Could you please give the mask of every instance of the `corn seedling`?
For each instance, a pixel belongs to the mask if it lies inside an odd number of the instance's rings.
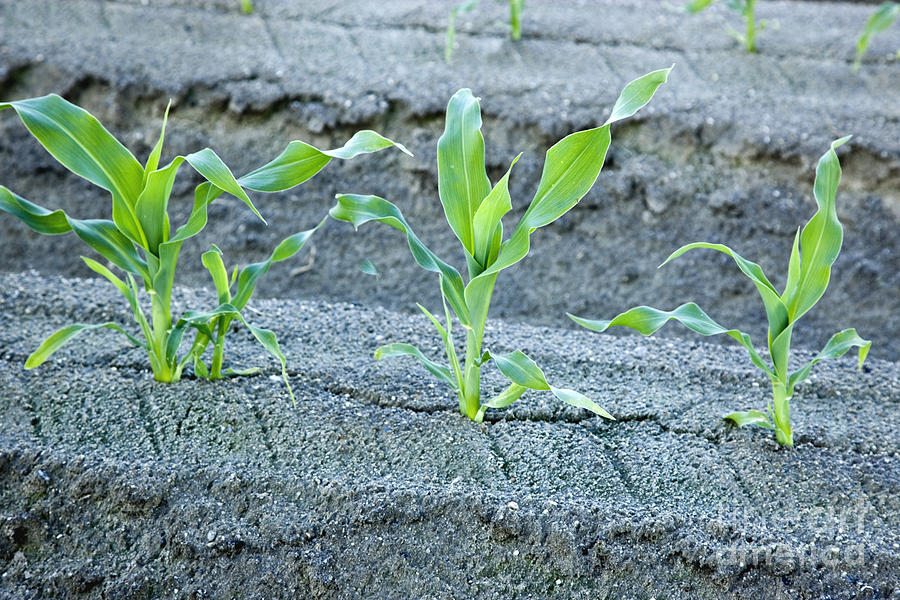
[[[252,14],[254,11],[254,7],[253,0],[240,0],[240,5],[242,13],[248,15]]]
[[[376,349],[376,359],[408,355],[419,359],[428,371],[449,385],[458,396],[460,413],[481,422],[487,409],[507,407],[529,389],[550,391],[563,402],[612,418],[602,407],[580,393],[551,386],[536,363],[520,351],[494,355],[484,350],[482,343],[491,296],[499,272],[521,261],[529,252],[531,233],[563,216],[589,191],[600,173],[609,146],[611,124],[634,114],[650,100],[659,86],[667,80],[670,69],[662,69],[628,83],[619,97],[608,119],[602,126],[570,134],[548,150],[537,192],[512,234],[504,242],[502,218],[512,208],[508,182],[515,158],[504,176],[492,187],[486,173],[479,101],[465,88],[453,95],[447,109],[445,130],[438,143],[438,163],[439,195],[448,223],[464,249],[468,270],[467,284],[457,269],[440,259],[417,237],[396,205],[376,196],[339,195],[330,215],[336,219],[351,223],[355,228],[374,220],[404,232],[414,260],[423,268],[437,274],[443,299],[444,323],[424,307],[418,306],[437,330],[444,343],[448,364],[444,365],[432,360],[411,344],[392,343]],[[480,369],[491,360],[511,383],[498,395],[485,402],[481,402]],[[458,359],[452,329],[453,313],[467,334],[464,361]]]
[[[756,0],[724,0],[729,8],[741,14],[745,21],[745,33],[742,34],[730,27],[728,29],[729,34],[741,43],[745,47],[748,52],[753,53],[756,51],[756,37],[757,33],[765,28],[765,22],[757,22],[755,16],[755,10]],[[697,13],[705,9],[717,0],[694,0],[685,6],[686,10],[693,14]]]
[[[872,36],[889,28],[900,16],[900,3],[891,1],[887,1],[880,5],[867,21],[864,30],[857,43],[856,57],[853,66],[853,71],[857,72],[861,64],[862,58],[868,47]],[[896,54],[900,59],[900,49]]]
[[[0,210],[11,214],[39,233],[57,235],[72,232],[107,261],[125,272],[124,280],[94,258],[82,257],[87,266],[111,282],[127,300],[143,337],[143,341],[117,323],[73,324],[56,331],[29,356],[25,364],[27,370],[38,366],[74,337],[87,329],[108,328],[124,334],[130,342],[146,350],[155,379],[168,383],[179,379],[185,364],[197,354],[193,349],[180,359],[176,356],[185,328],[203,322],[198,313],[189,313],[172,327],[171,302],[176,266],[182,244],[206,227],[208,206],[224,192],[239,198],[257,217],[262,218],[244,189],[273,193],[291,188],[311,178],[334,158],[346,159],[396,145],[371,130],[358,132],[341,148],[324,152],[300,141],[292,141],[276,159],[238,179],[210,148],[175,158],[160,168],[168,109],[156,144],[144,166],[89,113],[56,95],[47,96],[0,104],[0,109],[12,108],[43,147],[66,168],[112,194],[112,219],[77,220],[63,211],[43,209],[0,185]],[[272,332],[247,325],[240,313],[253,288],[254,281],[266,268],[251,268],[243,270],[236,298],[222,304],[205,319],[228,318],[243,321],[267,350],[285,364]],[[172,234],[167,207],[175,178],[181,165],[187,163],[206,180],[195,189],[193,207],[185,223]],[[150,301],[151,311],[149,320],[141,306],[138,279]],[[275,252],[269,261],[282,260],[293,242],[288,239]]]
[[[759,265],[745,259],[726,246],[720,244],[694,243],[683,246],[667,258],[663,265],[692,249],[705,248],[725,253],[733,259],[737,266],[755,285],[763,301],[768,322],[768,348],[772,363],[766,363],[752,344],[749,335],[736,329],[727,329],[713,320],[693,302],[684,304],[671,311],[663,311],[644,306],[631,309],[610,320],[591,320],[568,315],[577,323],[591,330],[602,332],[613,326],[626,326],[649,336],[674,318],[691,330],[706,336],[725,334],[739,342],[748,352],[752,362],[768,376],[772,384],[773,396],[766,412],[755,410],[731,413],[723,417],[739,426],[754,425],[774,430],[778,443],[788,446],[794,445],[790,421],[790,401],[797,383],[806,379],[812,367],[821,360],[839,358],[853,347],[859,347],[859,365],[861,369],[872,342],[860,338],[855,329],[846,329],[832,336],[821,351],[811,360],[792,373],[789,369],[790,341],[796,323],[821,298],[829,282],[831,266],[837,258],[842,244],[843,230],[836,213],[835,198],[841,175],[841,168],[835,149],[848,141],[847,137],[835,141],[818,162],[814,190],[818,210],[803,228],[797,230],[789,262],[786,286],[780,295]]]
[[[468,0],[457,5],[452,9],[448,19],[448,26],[446,31],[445,46],[445,61],[449,64],[452,60],[453,49],[455,42],[455,36],[456,30],[455,26],[456,20],[459,15],[468,13],[475,9],[479,3],[479,0]],[[521,39],[521,17],[524,7],[525,0],[508,0],[509,4],[509,12],[510,38],[514,41]]]

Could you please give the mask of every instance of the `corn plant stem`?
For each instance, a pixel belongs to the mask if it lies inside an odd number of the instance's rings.
[[[168,338],[171,327],[171,318],[168,306],[161,301],[159,295],[154,291],[150,289],[152,316],[153,339],[148,341],[148,348],[155,379],[161,382],[172,382],[176,380],[175,373],[172,367],[166,359],[166,350]]]
[[[221,372],[224,358],[224,351],[225,337],[232,319],[229,317],[221,317],[217,319],[217,326],[216,337],[213,349],[213,355],[209,375],[210,380],[216,380],[222,378]]]
[[[791,397],[784,382],[776,381],[773,384],[773,418],[775,426],[776,438],[779,444],[787,446],[793,446],[793,440],[790,422],[790,403]]]
[[[747,23],[745,42],[746,48],[748,52],[753,53],[756,51],[755,39],[756,35],[755,12],[755,6],[756,0],[748,0],[744,12],[744,16]]]
[[[464,413],[471,419],[475,419],[480,407],[480,365],[475,363],[481,358],[481,341],[473,330],[467,330],[467,338],[464,374],[464,396],[465,402]]]

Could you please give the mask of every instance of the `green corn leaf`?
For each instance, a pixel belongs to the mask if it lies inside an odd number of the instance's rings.
[[[410,344],[400,343],[392,343],[377,348],[375,352],[375,358],[378,360],[400,356],[412,356],[418,359],[428,371],[449,385],[454,391],[458,390],[457,384],[454,380],[453,376],[448,368],[429,359],[418,349]]]
[[[688,251],[700,248],[716,250],[730,256],[738,267],[755,285],[763,301],[769,326],[770,340],[775,338],[787,327],[789,320],[787,307],[759,265],[742,257],[727,246],[720,244],[697,242],[683,246],[671,254],[660,266],[661,267]]]
[[[833,142],[829,150],[820,158],[816,171],[814,190],[818,210],[803,228],[800,237],[801,269],[795,285],[792,289],[786,289],[788,311],[791,322],[796,321],[818,302],[828,285],[831,267],[838,255],[842,244],[843,230],[837,216],[835,205],[836,192],[841,178],[841,167],[835,149],[847,142],[851,137],[845,137]]]
[[[368,259],[364,259],[359,266],[360,271],[364,273],[375,277],[380,279],[380,273],[375,265],[372,261]]]
[[[511,30],[510,35],[511,39],[515,41],[521,39],[521,17],[524,7],[525,0],[509,0],[510,14],[510,26]]]
[[[440,323],[438,319],[423,306],[417,302],[418,308],[427,316],[437,330],[443,341],[445,346],[445,351],[457,385],[450,385],[457,392],[464,388],[464,378],[459,363],[453,343],[452,334],[452,323],[450,313],[444,300],[444,308],[447,324],[446,328]]]
[[[881,4],[869,18],[866,23],[864,30],[857,42],[856,56],[853,67],[854,72],[858,71],[862,58],[866,51],[871,41],[871,37],[878,33],[885,31],[888,28],[900,17],[900,2],[887,1]]]
[[[519,385],[515,383],[512,383],[499,394],[486,402],[482,403],[474,419],[475,422],[482,422],[485,414],[488,409],[495,409],[504,408],[510,405],[520,398],[528,388]]]
[[[515,384],[529,389],[550,391],[560,400],[571,405],[589,410],[594,413],[608,419],[614,420],[613,416],[587,397],[573,390],[553,387],[547,381],[542,371],[535,362],[522,352],[517,350],[511,353],[499,355],[493,355],[493,359],[502,373]]]
[[[451,63],[456,30],[455,25],[456,19],[458,15],[470,12],[479,4],[478,0],[468,0],[453,7],[448,19],[448,25],[445,37],[445,50],[444,57],[447,64]]]
[[[750,426],[757,426],[774,430],[775,428],[768,414],[758,410],[751,410],[749,411],[740,411],[731,413],[722,417],[726,420],[730,420],[739,427]]]
[[[0,210],[15,216],[33,230],[42,234],[57,235],[66,233],[72,230],[65,213],[61,210],[51,211],[30,202],[12,192],[5,187],[0,186]]]
[[[121,198],[134,200],[140,192],[143,173],[143,168],[129,151],[104,128],[96,118],[83,109],[54,94],[14,102],[0,103],[0,109],[13,108],[26,126],[50,154],[69,170]]]
[[[169,111],[171,107],[172,102],[170,99],[165,110],[159,138],[157,142],[148,157],[144,170],[142,185],[146,186],[148,176],[152,172],[157,170],[159,164],[164,143],[165,133]]]
[[[452,96],[447,106],[445,129],[438,142],[438,163],[439,195],[448,222],[469,256],[475,256],[475,242],[472,222],[476,211],[491,190],[491,185],[486,173],[484,154],[484,141],[481,131],[482,120],[478,101],[469,89],[461,89]]]
[[[694,14],[699,12],[705,9],[711,5],[716,0],[694,0],[684,6],[685,10],[690,13]]]
[[[170,236],[167,208],[174,182],[180,166],[184,161],[184,157],[177,157],[164,168],[147,172],[145,185],[135,204],[135,212],[147,243],[146,249],[155,255],[159,254],[159,245],[167,241]]]
[[[275,248],[269,258],[265,261],[251,264],[242,269],[238,278],[237,288],[232,303],[239,309],[243,309],[251,297],[259,278],[267,272],[273,263],[285,260],[293,256],[302,249],[311,236],[324,224],[325,218],[317,226],[311,229],[294,234],[283,240]]]
[[[358,131],[342,148],[323,151],[301,141],[292,141],[279,156],[268,163],[243,176],[238,180],[241,186],[260,192],[275,192],[287,190],[308,180],[320,171],[334,158],[349,160],[361,154],[377,152],[390,147],[394,147],[411,156],[405,146],[382,136],[376,132],[369,130]]]
[[[215,186],[221,190],[238,198],[244,202],[262,222],[266,222],[230,170],[213,150],[206,148],[199,151],[183,157],[193,168]]]
[[[231,302],[230,284],[225,266],[222,257],[222,252],[215,245],[210,250],[202,254],[201,258],[201,262],[211,275],[218,296],[219,304],[225,304]]]
[[[25,369],[33,369],[44,363],[54,353],[78,334],[84,331],[102,328],[112,329],[126,336],[134,345],[146,349],[146,345],[127,332],[118,324],[111,322],[100,324],[73,324],[59,329],[45,340],[27,359],[25,365]]]
[[[787,381],[788,375],[790,348],[791,339],[794,323],[791,323],[772,340],[770,351],[776,377],[781,381]]]
[[[789,291],[796,289],[798,281],[800,277],[801,266],[800,241],[801,228],[798,228],[795,237],[789,261],[788,275],[784,291],[781,296],[782,302],[787,304],[788,300]]]
[[[632,81],[625,86],[615,104],[605,124],[609,124],[632,116],[650,101],[660,85],[667,82],[668,76],[674,66],[651,72]]]
[[[131,240],[122,235],[114,222],[106,220],[79,220],[69,218],[69,222],[73,230],[79,238],[112,263],[125,271],[139,276],[146,280],[150,279],[147,263],[140,257]]]
[[[862,368],[864,362],[871,347],[871,341],[863,339],[857,334],[856,330],[851,328],[842,331],[833,335],[822,350],[810,361],[801,368],[791,374],[788,385],[788,393],[792,391],[797,382],[805,380],[809,375],[811,368],[817,363],[822,360],[839,358],[855,346],[859,348],[858,368]]]
[[[421,242],[409,226],[399,209],[393,204],[376,196],[366,196],[347,194],[336,195],[337,204],[329,211],[330,216],[340,221],[348,222],[358,229],[361,225],[371,221],[378,221],[401,231],[406,234],[409,247],[414,259],[423,269],[439,274],[442,293],[463,325],[469,327],[469,318],[462,277],[456,269],[439,258]]]
[[[133,305],[135,301],[135,297],[131,289],[127,284],[114,274],[105,266],[90,258],[82,256],[82,259],[88,267],[105,278],[116,287],[117,290]]]
[[[613,326],[623,326],[631,328],[645,335],[650,335],[660,329],[670,320],[676,320],[688,328],[705,336],[724,334],[728,335],[740,343],[749,353],[753,363],[771,378],[775,377],[774,372],[762,359],[753,346],[748,334],[735,329],[728,330],[713,320],[695,303],[690,302],[681,305],[672,311],[663,311],[647,306],[636,307],[618,315],[611,320],[591,320],[567,314],[574,322],[592,331],[602,332]]]
[[[506,174],[501,178],[477,208],[472,219],[474,242],[474,251],[473,256],[483,271],[498,257],[502,240],[502,217],[512,209],[508,181],[512,168],[523,154],[520,153],[512,162]]]
[[[102,126],[99,121],[88,112],[56,95],[51,95],[8,103],[0,103],[0,109],[13,108],[28,129],[50,154],[69,170],[111,193],[113,201],[113,219],[124,234],[135,242],[143,245],[144,241],[134,213],[133,205],[141,190],[144,170],[132,154]]]

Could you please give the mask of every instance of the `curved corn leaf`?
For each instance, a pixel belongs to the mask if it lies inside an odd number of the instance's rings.
[[[360,262],[359,268],[362,273],[376,277],[377,280],[381,276],[376,266],[370,259],[365,259]]]
[[[268,271],[272,263],[285,260],[293,256],[300,251],[311,236],[326,222],[324,218],[317,226],[311,229],[294,234],[281,241],[267,260],[249,265],[240,271],[238,278],[236,291],[232,303],[239,309],[243,309],[251,297],[259,278]]]
[[[198,151],[183,157],[193,168],[211,183],[219,189],[236,197],[243,201],[261,221],[266,222],[230,170],[214,151],[208,148]]]
[[[57,235],[66,233],[72,230],[65,213],[61,210],[51,211],[30,202],[12,192],[7,188],[0,185],[0,210],[17,217],[31,229],[42,234]]]
[[[69,223],[73,230],[79,238],[112,263],[125,271],[139,276],[146,280],[151,279],[146,261],[139,255],[132,242],[121,233],[114,222],[106,220],[81,220],[69,218]]]
[[[568,314],[569,318],[578,324],[592,331],[602,332],[613,326],[624,326],[634,329],[644,335],[650,335],[660,329],[670,320],[676,320],[688,328],[705,336],[724,334],[728,335],[740,343],[749,353],[753,363],[771,378],[775,377],[774,372],[762,359],[753,346],[748,334],[735,329],[728,330],[713,320],[695,303],[691,302],[682,305],[671,311],[663,311],[647,306],[638,306],[618,315],[611,320],[590,320]]]
[[[497,409],[507,407],[519,399],[528,388],[519,385],[515,383],[511,383],[508,387],[504,389],[501,393],[484,403],[482,403],[474,419],[475,422],[482,422],[486,411],[491,408]]]
[[[32,369],[41,365],[54,353],[78,334],[84,331],[102,328],[112,329],[126,336],[134,345],[146,349],[146,345],[127,332],[118,324],[111,322],[100,324],[73,324],[59,329],[45,340],[27,359],[25,363],[25,369]]]
[[[667,82],[668,76],[674,66],[651,72],[628,83],[623,89],[612,110],[610,116],[604,124],[609,124],[632,116],[650,101],[660,85]]]
[[[552,386],[547,381],[542,371],[535,362],[519,350],[507,354],[493,355],[493,359],[502,373],[515,384],[530,389],[551,391],[559,400],[579,408],[583,408],[605,418],[614,420],[611,414],[590,399],[576,391]]]
[[[439,274],[442,293],[463,325],[469,327],[469,315],[466,303],[462,277],[456,269],[439,258],[421,242],[409,226],[399,209],[393,204],[379,197],[347,194],[336,195],[337,204],[328,211],[333,218],[350,223],[356,228],[370,221],[377,221],[397,229],[406,234],[409,247],[414,259],[423,269]]]
[[[690,250],[701,248],[716,250],[730,256],[739,268],[755,285],[763,301],[769,326],[770,341],[783,331],[789,321],[787,308],[772,284],[768,279],[759,265],[745,259],[725,245],[712,243],[698,242],[683,246],[671,254],[660,266],[661,267]]]
[[[785,293],[789,316],[792,322],[797,320],[818,302],[828,285],[831,267],[840,252],[843,234],[842,227],[837,217],[835,205],[836,192],[841,178],[841,167],[835,149],[847,142],[850,136],[833,141],[829,150],[820,158],[817,166],[814,193],[818,207],[817,211],[803,228],[800,237],[801,268],[792,288],[786,288]]]
[[[725,420],[729,420],[739,427],[750,426],[757,426],[774,430],[775,426],[773,425],[770,416],[763,412],[758,410],[751,410],[749,411],[740,411],[731,413],[723,417]]]
[[[483,271],[495,260],[499,254],[503,231],[502,224],[502,217],[512,209],[508,182],[511,171],[513,167],[522,155],[521,152],[512,162],[506,173],[497,183],[483,200],[476,210],[472,218],[474,245],[473,257]]]
[[[203,312],[187,311],[178,322],[175,328],[183,330],[186,325],[197,328],[203,332],[209,332],[207,325],[211,320],[222,317],[230,317],[238,320],[247,328],[258,342],[273,356],[281,363],[282,376],[294,406],[296,407],[296,400],[289,381],[286,369],[286,359],[281,351],[274,333],[270,330],[254,326],[247,322],[241,313],[234,305],[226,303],[211,311]]]
[[[400,356],[412,356],[418,359],[428,371],[449,385],[454,391],[458,391],[458,386],[448,368],[429,359],[418,349],[410,344],[400,343],[392,343],[380,347],[376,349],[374,356],[378,360]]]
[[[881,4],[869,18],[866,23],[864,30],[857,42],[856,57],[853,66],[853,71],[857,72],[861,63],[862,57],[865,53],[869,45],[872,36],[885,30],[891,26],[900,16],[900,2],[887,1]]]
[[[222,253],[220,249],[213,245],[211,249],[201,255],[201,262],[210,274],[217,292],[219,303],[223,304],[231,302],[230,284],[225,266],[222,257]]]
[[[169,111],[173,101],[169,100],[163,116],[163,121],[158,140],[148,157],[144,170],[143,182],[143,186],[146,186],[147,178],[150,173],[158,169],[159,164],[164,143],[165,133]]]
[[[301,141],[291,141],[278,157],[238,179],[241,186],[260,192],[275,192],[287,190],[306,181],[315,175],[330,162],[332,158],[351,159],[361,154],[377,152],[386,148],[395,147],[408,155],[413,156],[406,147],[370,130],[362,130],[353,135],[344,146],[336,149],[323,151]]]
[[[470,90],[465,88],[456,92],[449,101],[446,112],[445,130],[439,139],[437,152],[438,164],[439,195],[447,221],[469,256],[475,256],[475,240],[472,221],[476,211],[491,190],[491,185],[486,173],[484,154],[484,140],[480,129],[482,124],[479,103]]]
[[[822,350],[810,361],[801,368],[791,374],[788,385],[789,394],[798,382],[805,380],[809,375],[811,368],[821,360],[840,358],[853,347],[859,347],[858,367],[861,369],[871,347],[871,341],[863,339],[857,334],[856,330],[851,328],[842,331],[833,335]]]
[[[54,94],[45,96],[0,104],[0,109],[13,108],[27,128],[52,156],[69,170],[111,193],[113,201],[113,219],[124,234],[137,243],[143,244],[140,228],[134,213],[134,203],[141,190],[144,171],[140,164],[128,150],[108,132],[98,120],[85,110]]]

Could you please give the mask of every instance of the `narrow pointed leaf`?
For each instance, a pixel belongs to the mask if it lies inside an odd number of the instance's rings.
[[[768,414],[758,410],[751,410],[749,411],[742,411],[734,412],[724,416],[723,418],[732,422],[739,427],[750,426],[757,426],[774,430],[775,428]]]
[[[800,277],[801,264],[800,247],[800,240],[801,228],[798,228],[795,237],[790,257],[787,281],[783,292],[781,296],[782,302],[786,304],[790,296],[794,294],[796,290],[798,281]]]
[[[356,228],[370,221],[378,221],[401,231],[406,234],[409,247],[414,259],[423,269],[439,274],[442,292],[448,303],[464,326],[469,326],[469,318],[462,277],[456,269],[443,261],[424,245],[409,226],[399,209],[393,204],[376,196],[368,196],[341,194],[336,197],[337,204],[328,212],[333,218],[350,223]]]
[[[616,102],[605,124],[609,124],[632,116],[650,101],[660,85],[667,82],[668,75],[674,66],[651,72],[632,81],[625,86]]]
[[[66,233],[72,230],[65,213],[61,210],[51,211],[30,202],[12,192],[5,187],[0,186],[0,210],[10,214],[18,218],[35,231],[42,234],[57,235]]]
[[[105,266],[90,258],[82,256],[82,259],[88,267],[105,278],[116,287],[116,288],[130,303],[135,299],[132,291],[127,284],[114,274]]]
[[[510,353],[499,355],[493,355],[493,359],[502,373],[515,384],[529,389],[550,391],[560,400],[571,405],[589,410],[605,418],[614,419],[609,413],[593,401],[577,391],[551,386],[547,381],[542,371],[533,360],[519,350]]]
[[[456,391],[458,388],[453,376],[448,368],[435,362],[428,358],[418,349],[410,344],[400,343],[392,343],[377,348],[375,352],[375,358],[378,360],[401,356],[412,356],[418,359],[428,371],[446,383]]]
[[[851,138],[845,137],[833,142],[830,148],[820,159],[817,167],[814,189],[818,210],[803,228],[800,239],[801,268],[794,292],[787,302],[790,318],[792,322],[797,320],[818,302],[828,285],[831,267],[840,252],[843,235],[842,227],[837,217],[835,202],[837,189],[841,178],[841,167],[835,149],[847,142]]]
[[[611,320],[590,320],[568,314],[572,320],[582,326],[593,331],[602,332],[612,326],[624,326],[634,329],[644,335],[650,335],[660,329],[669,321],[674,319],[690,329],[705,336],[724,334],[728,335],[740,343],[749,352],[752,362],[770,376],[774,377],[773,371],[762,359],[753,346],[749,335],[738,330],[725,328],[713,320],[695,303],[691,302],[682,305],[671,311],[663,311],[647,306],[636,307],[618,315]]]
[[[131,241],[120,233],[115,223],[107,220],[79,220],[70,218],[69,222],[73,230],[79,238],[108,260],[125,271],[139,276],[146,280],[150,279],[147,263],[140,256]]]
[[[497,409],[506,407],[510,405],[520,398],[528,388],[512,382],[509,386],[504,389],[501,393],[482,404],[481,409],[482,411],[489,408]]]
[[[888,1],[881,4],[869,18],[866,23],[862,34],[857,41],[856,58],[853,66],[854,72],[858,70],[862,57],[865,53],[869,45],[872,36],[885,30],[891,26],[900,16],[900,2]]]
[[[174,182],[180,166],[184,161],[184,157],[178,157],[162,169],[154,170],[146,173],[146,183],[135,204],[135,212],[147,242],[147,249],[154,254],[158,254],[159,245],[167,241],[170,236],[167,208]]]
[[[448,222],[466,251],[471,255],[475,255],[474,237],[472,224],[473,216],[483,200],[491,191],[491,185],[486,173],[484,154],[484,141],[481,131],[482,120],[478,101],[469,89],[460,89],[450,100],[447,107],[445,129],[438,142],[438,161],[439,195]]]
[[[249,197],[235,178],[230,170],[216,153],[208,148],[199,151],[183,157],[193,168],[215,186],[221,190],[238,198],[246,204],[261,221],[266,222],[253,204]]]
[[[287,190],[309,180],[326,166],[332,158],[348,160],[361,154],[372,153],[388,148],[394,147],[411,156],[405,146],[382,136],[376,132],[368,130],[358,132],[340,148],[322,151],[302,141],[291,141],[279,156],[268,163],[239,178],[240,185],[246,188],[262,192],[275,192]]]
[[[168,116],[172,103],[170,99],[165,110],[159,138],[157,142],[148,157],[144,170],[143,185],[146,185],[147,179],[150,173],[158,169],[159,164],[163,147]]]
[[[715,250],[730,256],[738,267],[755,285],[763,301],[767,317],[771,339],[773,339],[787,327],[789,321],[787,307],[759,265],[744,258],[727,246],[720,244],[701,242],[697,242],[683,246],[671,254],[660,266],[661,267],[690,250],[702,248]]]
[[[67,343],[74,337],[84,331],[102,328],[111,329],[123,334],[136,346],[146,348],[144,344],[127,332],[118,324],[111,322],[100,324],[73,324],[59,329],[45,340],[27,359],[25,365],[25,369],[33,369],[44,363],[54,353]]]
[[[788,392],[792,390],[796,383],[805,380],[809,375],[811,368],[821,360],[840,358],[853,347],[859,347],[858,367],[861,369],[871,347],[871,341],[863,339],[857,334],[856,330],[851,328],[842,331],[833,335],[822,350],[810,361],[800,369],[791,374],[788,386]]]
[[[214,247],[201,255],[201,262],[211,275],[218,296],[219,304],[229,303],[231,300],[230,286],[226,268],[223,261],[221,252],[218,248]]]
[[[502,217],[512,209],[508,181],[512,168],[521,156],[521,152],[512,162],[507,172],[484,199],[473,215],[474,258],[484,270],[495,260],[499,250],[499,245],[502,235]]]
[[[375,277],[380,279],[380,273],[375,265],[370,259],[365,259],[360,262],[359,268],[361,272]]]

